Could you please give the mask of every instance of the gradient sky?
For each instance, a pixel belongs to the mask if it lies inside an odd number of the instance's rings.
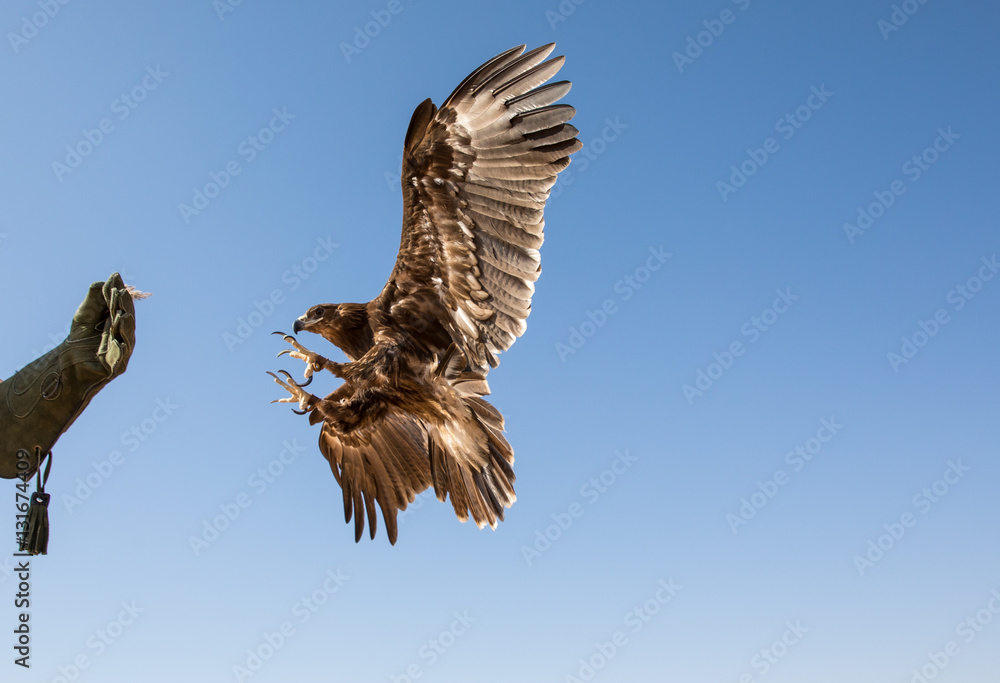
[[[288,3],[198,1],[121,3],[10,0],[0,11],[0,278],[0,377],[7,377],[62,337],[89,284],[116,271],[154,297],[137,303],[137,346],[126,374],[106,387],[54,449],[50,555],[32,559],[32,669],[13,666],[13,542],[0,563],[0,679],[35,683],[429,681],[614,681],[911,683],[922,668],[936,682],[995,683],[1000,660],[1000,536],[998,383],[1000,338],[997,211],[999,9],[986,2],[761,2],[754,0],[628,4],[588,1]],[[543,267],[528,330],[489,378],[516,454],[518,500],[496,532],[457,522],[450,506],[425,495],[402,519],[395,548],[383,536],[356,544],[342,517],[341,492],[316,446],[318,429],[270,400],[283,395],[264,371],[301,368],[272,336],[317,302],[366,301],[379,293],[396,257],[401,205],[397,179],[403,137],[413,108],[428,95],[439,104],[474,67],[513,45],[557,42],[584,144],[548,205]],[[239,171],[196,216],[180,209],[233,161]],[[100,131],[100,143],[78,160],[66,156]],[[214,523],[226,527],[203,546],[191,547]],[[1,517],[14,526],[13,483]]]

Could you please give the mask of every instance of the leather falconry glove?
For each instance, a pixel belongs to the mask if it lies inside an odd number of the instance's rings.
[[[74,315],[69,335],[60,345],[31,363],[0,384],[0,477],[27,480],[37,472],[59,437],[67,430],[87,406],[95,394],[114,378],[125,372],[135,342],[135,323],[132,291],[126,287],[118,273],[113,273],[106,282],[92,284],[86,297]],[[40,473],[37,493],[32,496],[32,509],[47,502],[43,477]],[[26,527],[31,533],[31,512]],[[45,552],[43,543],[39,552]]]

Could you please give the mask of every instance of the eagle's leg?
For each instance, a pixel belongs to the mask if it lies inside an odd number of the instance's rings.
[[[291,394],[288,398],[276,399],[271,403],[290,403],[299,402],[299,411],[293,411],[303,415],[313,410],[320,401],[319,398],[304,390],[302,385],[297,384],[292,378],[290,374],[283,370],[278,370],[285,378],[284,380],[277,375],[270,372],[266,373],[274,378],[275,383],[287,390]]]
[[[286,342],[293,346],[294,350],[287,349],[277,353],[278,357],[287,354],[292,357],[306,362],[304,376],[308,381],[301,386],[308,386],[314,373],[325,369],[338,377],[343,378],[342,372],[343,364],[333,362],[328,359],[305,348],[292,336],[279,332],[274,332],[273,334],[282,335]]]
[[[314,414],[321,418],[323,422],[335,429],[338,434],[345,435],[358,429],[370,426],[384,416],[389,404],[382,391],[358,390],[356,386],[345,384],[341,389],[325,399],[321,399],[312,408]]]

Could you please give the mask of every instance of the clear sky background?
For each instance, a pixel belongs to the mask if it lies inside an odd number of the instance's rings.
[[[1000,536],[998,382],[1000,280],[988,264],[1000,254],[997,205],[999,9],[986,2],[915,2],[884,2],[698,1],[634,4],[565,1],[281,3],[246,0],[221,12],[210,0],[130,3],[10,1],[0,11],[0,279],[0,376],[7,377],[59,339],[90,283],[117,271],[154,297],[137,303],[137,346],[127,373],[106,387],[54,450],[50,555],[31,560],[32,669],[14,667],[13,483],[0,506],[9,550],[0,561],[0,678],[5,681],[107,683],[146,682],[512,681],[869,682],[996,682],[1000,657]],[[489,378],[516,454],[518,500],[496,532],[457,522],[449,505],[424,496],[403,518],[395,548],[383,536],[356,544],[343,520],[341,492],[316,446],[318,428],[269,400],[283,396],[264,371],[301,371],[301,362],[273,357],[285,345],[272,335],[316,303],[370,300],[382,287],[397,253],[401,203],[397,180],[403,136],[413,108],[428,95],[439,104],[474,67],[512,45],[557,42],[584,144],[548,204],[543,269],[527,331]],[[195,216],[180,210],[233,160],[240,172]],[[273,122],[279,130],[250,159],[250,138]],[[306,344],[340,355],[315,336]]]

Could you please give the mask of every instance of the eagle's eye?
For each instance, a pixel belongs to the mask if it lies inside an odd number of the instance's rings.
[[[322,317],[324,314],[324,308],[321,306],[319,306],[314,308],[312,312],[314,317]]]

